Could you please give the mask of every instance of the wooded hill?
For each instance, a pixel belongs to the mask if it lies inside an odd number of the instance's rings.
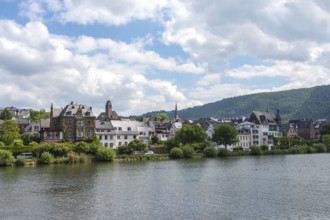
[[[261,93],[228,98],[212,103],[180,110],[178,112],[180,118],[195,120],[201,118],[207,118],[212,117],[216,118],[237,117],[245,116],[249,117],[252,111],[265,111],[267,110],[275,112],[278,108],[283,120],[292,119],[296,119],[311,118],[315,120],[317,119],[326,118],[330,119],[330,85],[326,85],[324,86],[320,86],[309,88],[297,89],[277,92]],[[172,111],[160,111],[150,112],[141,116],[154,116],[160,113],[166,113],[170,118],[174,118],[174,110]]]

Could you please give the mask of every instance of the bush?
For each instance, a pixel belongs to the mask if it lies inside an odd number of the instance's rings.
[[[29,146],[32,147],[37,147],[39,144],[37,142],[33,141],[29,143]]]
[[[180,148],[176,147],[175,147],[171,149],[169,156],[171,159],[176,159],[183,158],[183,152]]]
[[[78,142],[74,145],[73,150],[74,152],[81,153],[87,153],[85,154],[89,153],[90,149],[90,145],[88,143],[81,141],[82,142]]]
[[[260,147],[258,146],[252,146],[250,147],[251,153],[251,155],[262,155],[262,151]]]
[[[315,148],[318,153],[322,153],[327,152],[327,149],[325,144],[319,143],[317,144],[313,144],[312,147]]]
[[[189,146],[190,145],[186,145],[182,147],[181,148],[181,149],[183,153],[183,157],[186,158],[192,158],[194,157],[196,153],[193,147]]]
[[[206,147],[205,146],[203,153],[205,157],[216,157],[217,153],[216,149],[214,147],[210,146]]]
[[[24,147],[23,141],[19,139],[15,139],[17,140],[14,140],[13,145],[15,147]]]
[[[237,147],[233,148],[234,153],[235,152],[239,151],[243,151],[243,148],[241,147]]]
[[[49,164],[53,162],[54,161],[54,157],[51,153],[47,152],[43,152],[40,157],[39,161],[38,162],[42,164]]]
[[[114,159],[116,155],[115,156],[115,151],[111,149],[102,147],[103,148],[99,148],[96,154],[96,155],[95,159],[99,161],[113,161],[113,159]]]
[[[0,141],[0,147],[5,147],[5,146],[4,142]]]
[[[268,151],[269,149],[270,148],[266,145],[261,145],[260,147],[262,151]]]
[[[15,165],[18,166],[24,166],[25,164],[25,159],[23,158],[18,158],[17,160],[16,158]]]
[[[13,164],[15,161],[15,159],[11,152],[8,150],[0,150],[0,166],[5,166]]]
[[[220,148],[218,152],[218,156],[221,157],[228,157],[229,155],[229,153],[227,149],[225,148]]]
[[[82,153],[80,154],[76,153],[71,151],[71,152],[68,153],[68,163],[83,163],[88,161],[88,159],[87,155]]]
[[[317,153],[317,149],[312,147],[307,147],[307,153]]]
[[[301,145],[302,146],[293,147],[288,149],[289,153],[294,154],[300,154],[307,153],[307,146]]]

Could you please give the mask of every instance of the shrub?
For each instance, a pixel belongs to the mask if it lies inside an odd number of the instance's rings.
[[[174,138],[171,138],[167,140],[164,144],[168,151],[169,151],[173,148],[177,148],[180,147],[180,142],[178,141]]]
[[[243,151],[243,148],[241,147],[237,147],[233,148],[233,150],[234,152],[239,151]]]
[[[205,146],[203,153],[205,157],[216,157],[217,153],[216,149],[214,147],[210,146],[206,147]]]
[[[15,161],[15,159],[12,154],[9,150],[0,150],[0,166],[4,166],[13,164]]]
[[[307,147],[307,153],[317,153],[317,149],[312,147]]]
[[[171,149],[169,156],[171,159],[176,159],[183,158],[183,152],[180,148],[176,147],[175,147]]]
[[[218,156],[221,157],[228,157],[229,155],[229,153],[227,149],[225,148],[220,148],[218,152]]]
[[[17,160],[16,158],[15,165],[18,166],[24,166],[25,164],[25,159],[23,158],[18,158]]]
[[[312,147],[315,148],[318,153],[322,153],[327,152],[327,149],[325,144],[319,143],[317,144],[313,144]]]
[[[192,158],[194,157],[196,153],[193,147],[189,146],[190,145],[186,145],[182,147],[181,148],[181,149],[183,153],[183,157],[186,158]]]
[[[114,151],[112,149],[101,147],[103,148],[99,148],[96,154],[96,160],[101,161],[113,161],[113,160],[115,157],[116,156]]]
[[[40,157],[39,161],[37,162],[44,164],[49,164],[53,162],[54,161],[54,157],[51,153],[47,152],[43,152]]]
[[[38,145],[38,143],[34,141],[33,141],[29,143],[29,146],[33,147],[37,147]]]
[[[102,145],[99,145],[95,143],[91,143],[90,146],[89,153],[93,155],[96,155],[98,151],[99,147],[102,147]]]
[[[81,154],[73,152],[74,151],[72,151],[68,153],[68,158],[67,162],[70,163],[83,163],[88,161],[88,158],[86,154],[81,153]]]
[[[82,142],[78,142],[74,145],[73,150],[74,152],[81,153],[89,153],[90,149],[90,147],[88,143],[81,141]]]
[[[261,145],[260,147],[262,151],[268,151],[269,149],[270,148],[266,145]]]
[[[18,139],[16,139],[15,141],[14,139],[13,146],[16,147],[23,147],[24,145],[22,140]]]
[[[301,145],[302,146],[293,147],[289,149],[288,148],[289,153],[294,154],[302,154],[307,152],[307,146]]]
[[[262,155],[262,151],[260,147],[258,146],[252,146],[250,147],[251,153],[251,155]]]

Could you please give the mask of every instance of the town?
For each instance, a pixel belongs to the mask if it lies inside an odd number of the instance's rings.
[[[132,141],[136,139],[143,141],[144,144],[149,145],[152,143],[152,139],[155,138],[160,142],[165,142],[174,137],[177,131],[181,129],[183,125],[197,125],[201,127],[207,135],[207,140],[213,144],[216,148],[226,148],[230,151],[237,149],[248,150],[253,146],[264,146],[269,150],[273,149],[277,140],[287,140],[281,137],[293,138],[306,141],[319,141],[321,137],[321,127],[329,121],[326,119],[321,119],[314,121],[311,119],[298,119],[286,120],[286,124],[282,122],[280,111],[272,112],[268,110],[264,112],[257,111],[253,111],[248,118],[243,117],[218,119],[212,118],[204,118],[194,121],[185,120],[179,117],[178,112],[177,105],[175,105],[175,116],[171,119],[167,117],[144,118],[139,120],[133,120],[125,118],[121,118],[113,109],[112,103],[109,99],[105,104],[104,112],[96,116],[93,114],[92,107],[83,104],[79,104],[72,102],[61,108],[54,108],[52,103],[50,107],[49,117],[36,120],[31,119],[30,110],[13,107],[8,107],[0,108],[0,115],[6,115],[5,112],[9,113],[11,119],[16,122],[19,127],[21,134],[28,132],[33,134],[39,138],[40,142],[62,142],[67,141],[73,143],[86,140],[93,137],[98,138],[102,145],[107,148],[116,149],[122,146],[126,146]],[[237,132],[236,141],[226,146],[212,142],[212,137],[214,132],[214,128],[221,124],[227,124],[236,128]],[[291,144],[286,142],[287,147]]]

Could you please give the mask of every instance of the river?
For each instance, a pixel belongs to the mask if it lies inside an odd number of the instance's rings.
[[[330,154],[304,155],[294,155],[247,157],[224,159],[204,159],[135,162],[119,163],[68,164],[31,167],[0,167],[0,219],[174,219],[330,219]]]

